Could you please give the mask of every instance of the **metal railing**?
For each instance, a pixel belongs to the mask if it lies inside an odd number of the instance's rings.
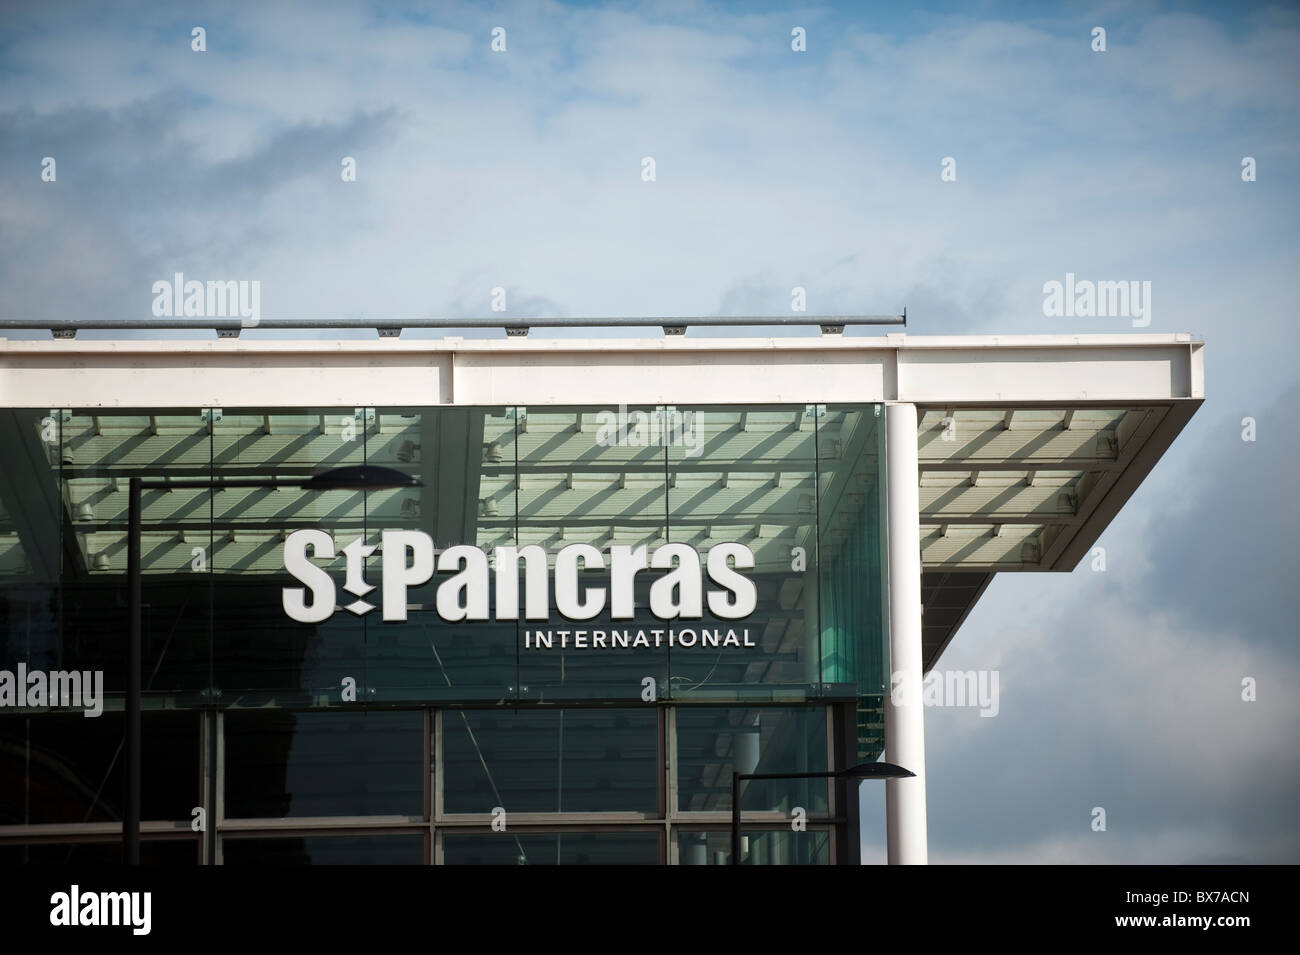
[[[376,329],[380,337],[398,337],[405,329],[502,329],[511,337],[526,336],[530,329],[577,328],[612,328],[661,327],[666,335],[683,335],[687,328],[706,329],[716,327],[788,327],[819,326],[824,334],[841,334],[845,327],[899,325],[906,327],[907,317],[905,307],[900,315],[803,315],[660,317],[631,317],[627,316],[574,318],[547,316],[510,318],[506,317],[381,319],[355,318],[294,319],[272,318],[253,320],[236,317],[151,317],[140,319],[0,319],[0,330],[50,330],[55,338],[73,338],[80,330],[131,330],[135,331],[212,329],[221,337],[236,337],[246,328],[281,330]]]

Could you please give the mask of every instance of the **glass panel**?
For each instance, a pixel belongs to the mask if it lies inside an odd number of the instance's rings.
[[[368,543],[379,546],[383,530],[423,531],[440,552],[458,544],[478,547],[488,559],[485,574],[473,583],[487,591],[487,620],[444,620],[437,610],[437,590],[464,566],[458,561],[455,570],[435,571],[426,584],[407,587],[407,621],[385,621],[379,609],[364,616],[368,689],[370,702],[421,700],[496,701],[517,696],[518,632],[514,619],[497,620],[493,550],[515,544],[514,415],[508,408],[440,408],[378,409],[366,438],[367,462],[393,468],[424,480],[424,488],[371,493],[367,513]],[[368,580],[375,585],[381,581],[382,548],[368,559]],[[463,591],[457,598],[457,606],[468,606]]]
[[[199,408],[104,411],[99,409],[75,410],[63,416],[61,462],[65,535],[62,550],[63,644],[89,668],[104,670],[106,686],[119,695],[125,686],[123,643],[127,629],[127,563],[130,478],[208,480],[212,464],[208,414]],[[170,696],[192,704],[210,683],[211,498],[206,488],[144,489],[141,500],[142,638],[143,679],[146,697]]]
[[[788,406],[665,408],[662,417],[668,439],[670,524],[669,539],[697,550],[702,565],[705,590],[731,601],[730,595],[712,581],[706,567],[711,548],[733,542],[744,545],[753,555],[754,568],[739,572],[756,586],[757,608],[742,619],[727,619],[714,613],[706,595],[689,627],[700,628],[699,642],[671,649],[672,698],[759,699],[772,696],[765,688],[780,687],[783,699],[819,694],[817,604],[816,468],[815,422],[811,407]],[[705,633],[734,630],[741,637],[739,646],[706,646]]]
[[[192,810],[201,804],[201,714],[194,712],[145,712],[142,719],[142,779],[141,808],[142,818],[148,820],[176,820],[188,824],[194,819]]]
[[[121,821],[124,803],[123,718],[120,712],[93,717],[56,712],[0,717],[0,825],[106,822]],[[191,809],[199,804],[199,714],[146,712],[142,717],[141,812],[144,820],[191,821]]]
[[[350,713],[266,711],[225,713],[226,814],[230,817],[272,818],[347,815],[423,815],[424,738],[422,713],[415,711],[377,711]]]
[[[853,406],[830,405],[818,423],[818,449],[820,466],[818,502],[823,679],[828,693],[838,696],[857,696],[859,705],[858,759],[873,761],[883,749],[883,720],[880,714],[888,682],[888,639],[884,513],[884,483],[882,476],[884,421],[879,405]]]
[[[826,683],[846,685],[859,694],[880,694],[885,690],[887,675],[882,510],[881,505],[882,417],[877,416],[878,406],[829,406],[818,427],[820,576],[822,598],[823,672]]]
[[[518,440],[518,537],[520,546],[537,545],[546,550],[550,569],[551,614],[548,621],[521,621],[525,639],[520,642],[520,696],[529,699],[640,700],[653,679],[656,699],[667,694],[667,623],[649,614],[649,573],[634,574],[628,619],[613,617],[611,574],[612,546],[645,547],[651,552],[666,542],[665,449],[650,430],[654,408],[611,408],[558,408],[518,409],[522,416]],[[555,601],[555,562],[558,551],[577,543],[600,550],[606,568],[579,572],[581,599],[599,600],[588,588],[604,590],[602,609],[588,620],[565,619]],[[539,645],[538,632],[551,642]]]
[[[793,708],[750,708],[678,707],[676,714],[679,811],[731,811],[732,772],[737,768],[742,773],[795,773],[828,771],[826,707],[812,706]],[[810,814],[827,812],[828,781],[814,780],[754,780],[742,782],[742,810],[788,812],[800,806]]]
[[[658,805],[658,718],[654,707],[639,710],[481,711],[443,711],[444,812],[452,813],[487,813],[499,806],[510,812],[592,812],[637,811],[656,813]]]
[[[651,865],[659,863],[661,838],[657,830],[628,832],[575,832],[517,835],[509,833],[461,833],[445,832],[442,837],[444,865],[628,865],[632,864]]]
[[[347,562],[341,549],[365,534],[366,492],[342,490],[320,491],[280,488],[225,488],[214,494],[214,640],[215,700],[226,705],[298,705],[341,700],[345,678],[354,681],[357,702],[367,700],[363,622],[353,613],[339,610],[320,623],[301,623],[287,616],[280,591],[299,584],[283,571],[284,535],[300,529],[318,529],[334,537],[336,557],[314,561],[342,582]],[[306,478],[319,471],[363,463],[367,409],[319,408],[294,410],[226,410],[213,427],[214,472],[217,477],[262,480]],[[338,603],[352,603],[340,586]]]
[[[388,865],[419,865],[424,863],[424,838],[423,834],[403,835],[360,835],[348,834],[298,837],[246,838],[224,837],[222,845],[223,863],[227,865],[305,865],[309,864]]]
[[[92,657],[84,653],[66,652],[59,638],[60,596],[58,586],[60,566],[62,518],[59,441],[62,414],[47,411],[2,409],[0,413],[0,449],[4,450],[0,472],[0,668],[15,673],[19,663],[45,671],[67,667],[85,668]]]
[[[294,487],[150,490],[144,495],[145,681],[148,694],[176,706],[313,706],[332,702],[779,699],[880,694],[884,687],[878,408],[872,405],[759,407],[353,408],[3,412],[0,437],[15,450],[0,476],[0,619],[5,661],[104,670],[106,687],[121,698],[128,477],[283,481],[366,461],[402,470],[425,481],[422,489],[306,491]],[[452,579],[451,568],[407,589],[407,620],[382,619],[383,530],[423,531],[437,548],[474,545],[488,557],[488,620],[447,621],[436,610],[438,587]],[[516,619],[498,606],[494,547],[539,547],[546,553],[546,619],[528,618],[526,597]],[[316,592],[284,570],[287,536],[302,530],[325,531],[337,556],[315,556],[316,543],[303,549],[302,560],[326,571],[336,605],[314,623],[288,616],[284,590],[315,606]],[[740,543],[755,555],[756,566],[741,573],[755,588],[757,607],[742,619],[726,618],[707,597],[733,598],[706,570],[711,547]],[[594,548],[605,567],[577,572],[580,594],[601,603],[590,619],[556,595],[556,555],[573,544]],[[680,565],[701,560],[697,611]],[[687,547],[658,568],[637,566],[667,544]],[[614,548],[620,548],[626,605],[615,609]],[[517,588],[526,595],[528,576],[521,565]],[[669,618],[652,614],[652,592]]]
[[[746,828],[742,830],[741,854],[742,864],[765,865],[827,865],[830,861],[830,832],[824,829],[809,829],[803,832],[788,830],[758,830]],[[731,831],[689,831],[677,830],[678,859],[680,865],[731,865]]]
[[[94,841],[96,842],[43,843],[23,845],[0,845],[0,865],[34,864],[39,865],[122,865],[123,849],[120,841]],[[198,865],[200,860],[200,842],[198,838],[161,839],[142,837],[140,845],[140,860],[143,865],[175,866]]]

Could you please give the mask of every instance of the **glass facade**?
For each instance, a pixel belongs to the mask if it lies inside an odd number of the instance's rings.
[[[0,859],[117,858],[122,814],[128,480],[279,483],[274,487],[152,487],[142,492],[144,857],[170,863],[448,863],[715,862],[730,855],[731,772],[830,772],[879,755],[879,709],[887,681],[881,407],[871,404],[770,406],[31,409],[0,409],[0,676],[14,692],[23,673],[102,673],[102,716],[0,693]],[[747,862],[832,863],[855,809],[825,780],[746,782],[741,792]],[[327,469],[378,464],[420,478],[422,488],[305,491],[296,482]],[[806,829],[790,828],[796,809],[806,814]]]

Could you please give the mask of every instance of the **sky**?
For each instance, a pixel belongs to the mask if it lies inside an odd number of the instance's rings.
[[[793,287],[805,288],[809,314],[907,314],[909,335],[1188,332],[1205,342],[1207,402],[1105,533],[1106,571],[997,576],[938,667],[1000,671],[1000,713],[934,708],[925,714],[931,862],[1299,862],[1300,601],[1292,562],[1300,515],[1289,484],[1300,458],[1296,323],[1300,13],[1290,5],[1160,3],[837,5],[678,3],[7,4],[0,13],[0,318],[148,318],[155,281],[172,277],[259,280],[263,318],[492,318],[492,289],[506,290],[506,317],[630,315],[656,317],[789,314]],[[1066,278],[1151,282],[1151,319],[1046,316],[1043,285]],[[866,856],[883,860],[883,786],[863,789]],[[1243,678],[1257,680],[1257,699],[1242,701]],[[356,181],[342,181],[343,157],[355,159]],[[1107,830],[1093,831],[1094,807],[1106,808]],[[492,51],[493,28],[504,28],[505,51]],[[55,181],[41,179],[45,156],[55,159]],[[1243,441],[1243,418],[1255,419],[1255,441]],[[192,50],[194,27],[204,28],[205,51]],[[803,28],[807,49],[791,49],[794,28]]]

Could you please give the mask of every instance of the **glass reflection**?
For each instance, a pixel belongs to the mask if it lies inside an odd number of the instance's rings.
[[[702,708],[680,707],[676,711],[679,810],[684,811],[730,811],[732,774],[822,772],[827,770],[827,710],[823,707],[780,708]],[[755,780],[741,782],[743,811],[789,811],[797,805],[811,813],[825,813],[828,803],[828,781],[816,780]]]
[[[656,814],[659,802],[658,755],[658,716],[654,707],[639,710],[481,711],[446,711],[442,712],[444,811],[451,813],[487,813],[499,806],[510,812],[596,812],[637,811]]]
[[[661,860],[661,835],[655,831],[618,832],[570,832],[545,834],[531,833],[521,835],[505,833],[446,833],[442,836],[444,865],[653,865]]]
[[[230,865],[280,866],[285,865],[419,865],[424,863],[424,837],[420,835],[349,835],[294,837],[248,838],[227,838],[222,841],[223,864]]]
[[[813,406],[741,407],[712,406],[678,409],[683,421],[680,436],[668,446],[670,539],[693,547],[703,556],[723,542],[741,542],[753,552],[754,568],[745,572],[757,584],[758,604],[753,614],[741,621],[720,620],[705,608],[698,627],[747,627],[755,647],[677,648],[671,652],[673,699],[743,698],[767,684],[801,688],[806,695],[820,694],[816,523],[817,417]]]
[[[827,830],[811,829],[801,832],[786,830],[759,830],[744,828],[741,834],[741,865],[827,865],[830,861],[830,834]],[[731,831],[691,831],[677,830],[678,865],[731,865]]]
[[[423,811],[423,716],[419,711],[298,712],[273,710],[229,711],[224,715],[225,738],[226,814],[232,818],[263,818],[370,815],[420,816]]]
[[[646,427],[654,408],[615,406],[515,409],[520,421],[517,449],[519,546],[536,545],[546,550],[551,568],[553,594],[555,552],[574,544],[587,545],[599,552],[607,568],[578,573],[583,587],[609,589],[608,566],[613,546],[653,549],[666,542],[665,447],[652,442]],[[550,621],[521,623],[523,629],[553,631],[551,648],[539,648],[535,638],[520,653],[521,697],[529,699],[641,699],[648,678],[654,681],[657,698],[665,695],[667,684],[667,648],[654,646],[649,631],[664,625],[649,613],[647,574],[635,576],[632,619],[614,619],[609,600],[595,617],[574,623],[553,609]],[[616,630],[633,631],[629,647],[563,646],[559,629]],[[646,645],[635,645],[638,631],[646,631]]]

